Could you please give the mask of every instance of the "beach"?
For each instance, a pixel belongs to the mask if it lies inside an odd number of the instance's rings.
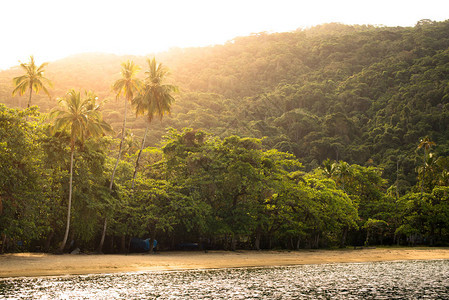
[[[212,251],[204,252],[196,251],[174,252],[161,252],[154,254],[102,255],[95,254],[59,255],[39,253],[21,253],[0,255],[0,278],[17,277],[52,276],[85,274],[174,270],[227,268],[246,267],[282,266],[309,264],[373,262],[378,261],[449,259],[449,248],[417,248],[375,248],[326,250],[274,251]]]

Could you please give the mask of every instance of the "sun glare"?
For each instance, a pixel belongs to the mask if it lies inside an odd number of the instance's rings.
[[[221,1],[196,0],[188,1],[152,1],[140,0],[118,1],[87,1],[26,0],[20,1],[3,1],[0,7],[1,16],[0,25],[3,40],[8,42],[9,47],[2,47],[0,59],[0,70],[17,64],[31,55],[44,60],[56,60],[72,54],[87,52],[100,52],[143,55],[166,50],[172,47],[188,47],[221,44],[238,36],[243,36],[259,32],[273,32],[290,31],[329,22],[338,22],[348,24],[368,24],[394,26],[412,26],[421,19],[444,20],[448,17],[449,1],[444,0],[414,1],[391,1],[381,0],[373,2],[350,0],[337,1],[331,0],[303,1],[288,0],[268,1],[239,1],[235,0]],[[23,32],[29,32],[31,27],[32,33],[24,36]]]

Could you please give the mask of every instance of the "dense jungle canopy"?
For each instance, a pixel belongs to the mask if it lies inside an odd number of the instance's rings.
[[[413,27],[384,27],[359,25],[327,24],[286,33],[260,33],[234,39],[226,44],[199,48],[175,49],[156,55],[157,60],[169,68],[167,82],[179,88],[169,114],[151,121],[135,190],[129,186],[140,141],[145,131],[146,119],[128,111],[126,143],[112,194],[107,188],[112,170],[125,108],[122,99],[117,99],[111,85],[120,78],[120,64],[128,59],[143,68],[138,77],[144,80],[147,57],[100,54],[79,54],[46,65],[45,76],[53,82],[49,98],[45,93],[33,94],[32,108],[25,111],[27,96],[12,96],[14,78],[23,74],[19,67],[0,72],[0,126],[0,177],[0,228],[3,250],[15,241],[26,241],[26,249],[55,249],[64,232],[63,219],[67,190],[69,150],[63,142],[69,138],[66,133],[51,134],[47,114],[70,89],[94,91],[102,103],[103,118],[116,132],[100,139],[88,139],[75,155],[73,226],[71,239],[86,249],[94,249],[106,220],[110,220],[107,235],[109,251],[117,251],[120,239],[122,251],[131,236],[158,238],[166,248],[173,248],[177,243],[203,240],[213,247],[235,249],[236,245],[248,248],[295,248],[370,243],[409,243],[446,244],[449,238],[449,174],[449,21],[437,22],[422,19]]]

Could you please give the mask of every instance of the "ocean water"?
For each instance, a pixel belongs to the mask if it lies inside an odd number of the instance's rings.
[[[13,278],[0,279],[0,299],[449,299],[449,260],[434,260],[432,261],[407,261],[336,264],[306,265],[286,267],[248,268],[239,268],[204,270],[168,271],[53,277]]]

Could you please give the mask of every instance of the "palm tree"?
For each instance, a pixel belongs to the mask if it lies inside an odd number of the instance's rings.
[[[74,90],[70,90],[65,97],[58,99],[59,103],[59,107],[51,111],[50,116],[54,120],[53,131],[68,130],[70,137],[70,153],[71,151],[70,166],[69,194],[67,214],[66,228],[63,240],[60,248],[61,253],[65,247],[69,233],[71,209],[72,195],[73,163],[74,161],[75,145],[78,140],[83,144],[86,138],[99,136],[103,135],[106,131],[112,131],[110,125],[103,121],[98,104],[96,104],[97,97],[92,93],[86,93],[86,98],[81,99],[80,94]]]
[[[145,79],[145,84],[140,94],[132,100],[135,107],[137,116],[146,114],[147,120],[147,125],[137,158],[132,183],[132,190],[134,185],[141,154],[143,150],[150,123],[153,120],[154,116],[158,116],[161,121],[165,114],[170,113],[170,108],[173,101],[174,103],[174,98],[171,93],[179,91],[176,86],[168,84],[162,84],[168,73],[168,69],[160,63],[156,62],[155,58],[146,60],[148,61],[149,70],[144,73],[147,75]]]
[[[321,167],[326,177],[331,178],[334,176],[337,171],[337,164],[328,158],[324,162],[323,160],[322,165]]]
[[[117,80],[113,85],[113,89],[116,93],[116,97],[118,100],[123,93],[125,100],[124,113],[123,124],[121,134],[121,139],[119,147],[118,155],[114,166],[110,181],[109,190],[112,191],[113,184],[116,171],[121,157],[122,149],[125,137],[126,124],[127,110],[127,106],[128,102],[131,102],[134,97],[134,94],[138,92],[142,86],[142,82],[136,78],[137,73],[140,71],[140,67],[133,62],[128,60],[128,61],[121,64],[122,67],[121,72],[122,78]],[[105,217],[104,222],[102,236],[98,248],[98,252],[102,251],[104,241],[107,227],[107,217]]]
[[[341,184],[342,190],[346,192],[345,187],[345,183],[347,183],[350,178],[352,174],[352,170],[350,165],[346,162],[342,161],[339,161],[335,168],[335,173],[337,177],[336,180],[338,184]]]
[[[140,70],[139,66],[128,60],[126,63],[122,63],[122,68],[121,72],[122,78],[116,81],[113,86],[113,90],[116,92],[116,96],[117,100],[122,94],[126,97],[125,98],[124,114],[123,123],[121,134],[121,138],[118,155],[112,174],[110,185],[110,190],[112,190],[113,182],[116,169],[120,160],[123,145],[125,137],[126,124],[127,110],[127,106],[128,102],[131,102],[134,97],[134,94],[138,92],[141,88],[142,84],[141,80],[137,79],[136,76]]]
[[[426,136],[425,138],[421,139],[419,144],[417,148],[418,150],[422,148],[424,148],[424,159],[425,161],[426,157],[428,154],[431,147],[436,145],[436,143],[430,140],[429,137]]]
[[[31,107],[31,101],[32,93],[33,89],[37,95],[41,89],[50,97],[50,95],[45,85],[52,87],[51,81],[43,76],[44,74],[44,69],[49,63],[44,63],[37,67],[34,60],[34,56],[30,56],[30,63],[21,63],[20,66],[27,74],[13,78],[13,82],[15,87],[12,93],[13,97],[18,93],[22,96],[29,89],[29,98],[27,108]]]
[[[417,150],[423,148],[424,150],[423,162],[423,166],[419,168],[418,172],[422,180],[421,179],[421,184],[420,188],[422,194],[423,191],[424,181],[425,181],[426,175],[427,172],[433,162],[432,154],[430,153],[430,149],[431,147],[436,145],[436,143],[430,140],[428,136],[424,137],[426,138],[421,139],[419,144],[418,145]]]

